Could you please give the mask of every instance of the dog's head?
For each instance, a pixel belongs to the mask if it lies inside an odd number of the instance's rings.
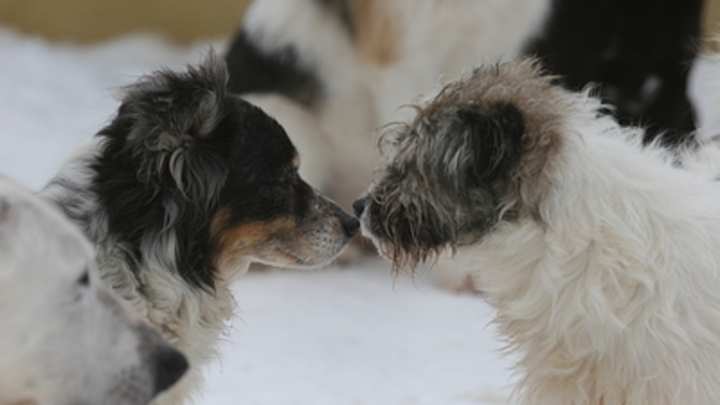
[[[92,248],[87,240],[61,213],[37,197],[6,180],[0,179],[0,404],[88,404],[147,405],[156,394],[170,386],[182,376],[188,365],[184,356],[163,341],[153,329],[135,313],[125,307],[96,281]]]
[[[98,134],[101,146],[93,164],[93,189],[107,218],[108,235],[123,247],[130,263],[174,269],[188,282],[199,287],[212,287],[218,278],[230,278],[235,270],[255,261],[278,266],[301,267],[324,265],[335,258],[359,228],[358,221],[309,186],[298,174],[299,156],[282,127],[260,109],[227,91],[227,68],[212,54],[205,62],[184,72],[160,71],[143,78],[127,88],[121,105],[114,120]]]
[[[452,249],[478,241],[501,220],[536,214],[538,204],[550,183],[546,174],[548,163],[561,144],[555,115],[566,103],[564,90],[551,84],[553,77],[543,76],[534,61],[526,60],[516,63],[478,68],[462,80],[449,84],[433,100],[417,108],[417,114],[411,123],[391,126],[381,139],[381,147],[388,162],[364,196],[354,203],[354,208],[363,226],[363,233],[372,239],[383,255],[393,261],[397,267],[413,267],[446,249]]]

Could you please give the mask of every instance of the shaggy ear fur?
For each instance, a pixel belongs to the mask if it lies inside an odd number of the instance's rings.
[[[521,113],[516,107],[510,104],[497,104],[485,109],[481,109],[473,105],[467,105],[460,108],[458,116],[467,140],[468,148],[471,153],[467,170],[469,184],[477,183],[488,185],[505,176],[509,170],[518,160],[523,150],[522,139],[525,130]]]
[[[471,242],[480,235],[477,230],[486,230],[498,220],[499,197],[511,176],[512,170],[518,163],[524,150],[524,138],[525,128],[522,115],[516,106],[506,103],[501,103],[486,105],[473,102],[460,105],[450,120],[452,124],[441,135],[446,138],[436,149],[449,148],[444,154],[446,158],[439,167],[445,167],[444,179],[439,179],[440,184],[449,196],[435,196],[432,200],[443,201],[444,210],[448,212],[445,219],[454,225],[452,245]]]
[[[160,71],[125,88],[125,94],[116,119],[117,123],[128,123],[128,131],[121,135],[126,137],[126,148],[132,149],[133,154],[143,165],[138,172],[141,179],[156,184],[164,177],[170,176],[180,190],[189,199],[196,202],[214,195],[224,181],[224,170],[212,156],[204,153],[203,142],[208,142],[210,136],[225,114],[223,103],[227,94],[228,73],[223,61],[211,53],[202,65],[189,67],[186,72]]]
[[[94,170],[93,187],[108,215],[108,230],[123,244],[130,263],[141,263],[151,260],[166,268],[177,268],[190,284],[200,287],[214,287],[212,266],[207,265],[210,240],[208,225],[211,214],[217,207],[233,154],[232,135],[237,132],[238,111],[231,108],[235,99],[226,92],[227,74],[223,61],[211,54],[204,63],[181,72],[162,70],[145,77],[125,89],[123,101],[114,120],[97,134],[103,141]]]

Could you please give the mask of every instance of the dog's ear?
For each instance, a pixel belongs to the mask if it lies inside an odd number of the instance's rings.
[[[189,66],[186,72],[179,72],[168,70],[161,70],[142,78],[134,84],[126,87],[119,114],[131,114],[137,121],[134,126],[133,131],[129,136],[155,149],[170,149],[177,146],[187,139],[201,139],[208,136],[217,125],[223,114],[223,100],[227,92],[228,73],[224,61],[211,52],[203,63],[196,66]]]
[[[223,61],[212,51],[204,61],[196,66],[189,66],[186,72],[177,72],[169,70],[161,70],[149,75],[126,87],[119,114],[132,114],[137,121],[133,135],[139,139],[144,138],[145,142],[151,141],[155,148],[170,148],[184,137],[200,139],[209,135],[217,124],[223,113],[222,101],[227,93],[228,72]]]
[[[525,129],[521,112],[513,104],[502,103],[479,109],[476,105],[465,105],[460,107],[457,114],[460,130],[464,137],[463,142],[467,152],[465,172],[471,185],[488,185],[507,174],[518,160],[523,150],[523,136]]]
[[[191,66],[184,72],[161,70],[143,78],[126,88],[122,104],[113,123],[100,133],[122,145],[122,150],[130,153],[137,165],[138,179],[153,184],[161,184],[167,181],[174,181],[179,191],[192,201],[206,200],[215,194],[224,180],[225,173],[223,162],[207,152],[209,142],[213,142],[213,135],[227,113],[228,107],[228,97],[227,88],[228,74],[223,60],[211,53],[204,62],[196,66]]]

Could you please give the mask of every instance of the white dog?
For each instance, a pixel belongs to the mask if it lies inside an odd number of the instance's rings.
[[[621,128],[606,112],[599,100],[587,94],[566,91],[542,73],[531,60],[476,69],[464,79],[447,86],[435,99],[418,108],[415,119],[390,131],[382,141],[389,161],[365,197],[354,204],[364,232],[398,268],[413,267],[445,250],[460,251],[460,257],[497,310],[496,321],[510,351],[520,355],[516,366],[521,378],[516,394],[522,405],[720,405],[720,184],[715,180],[720,156],[715,146],[692,143],[671,151],[656,145],[642,146],[642,130]]]
[[[123,308],[118,300],[96,282],[92,250],[89,243],[61,213],[42,200],[5,179],[0,178],[0,405],[146,405],[159,392],[169,387],[181,377],[187,366],[184,356],[164,342],[138,315]]]

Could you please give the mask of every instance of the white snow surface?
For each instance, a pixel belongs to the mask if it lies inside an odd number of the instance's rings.
[[[234,285],[238,311],[217,360],[206,372],[207,384],[196,402],[200,405],[436,405],[504,404],[512,387],[511,359],[501,354],[502,344],[491,323],[493,311],[479,296],[449,292],[422,277],[392,276],[388,264],[379,259],[370,259],[345,267],[333,267],[318,271],[271,270],[251,272]],[[0,27],[0,172],[35,190],[43,186],[76,146],[96,133],[110,119],[118,105],[117,89],[160,67],[182,68],[184,64],[200,61],[211,46],[222,53],[224,41],[206,42],[180,48],[151,35],[137,34],[91,46],[49,42]],[[708,72],[695,75],[695,82],[711,82]]]

